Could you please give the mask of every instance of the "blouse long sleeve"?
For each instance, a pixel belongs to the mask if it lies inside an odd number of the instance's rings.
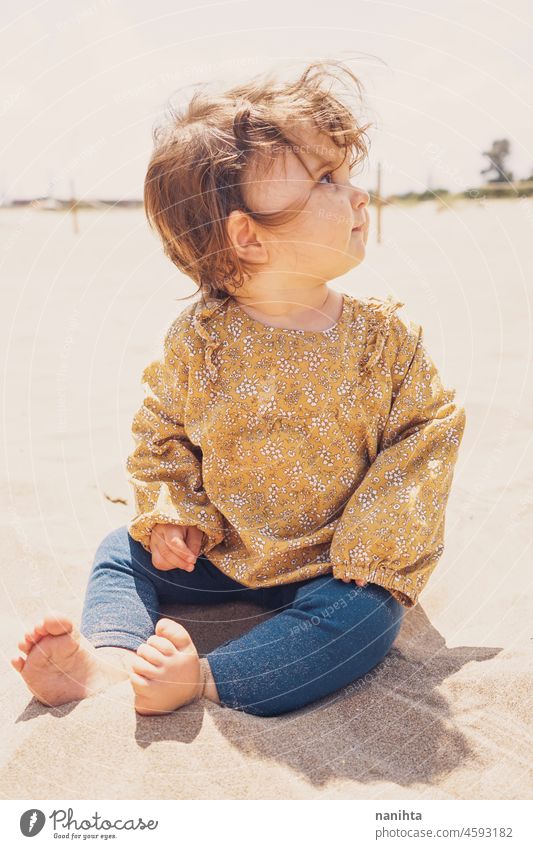
[[[455,402],[455,390],[444,388],[435,365],[422,343],[422,327],[413,324],[409,329],[396,317],[390,337],[397,353],[384,357],[392,365],[391,406],[379,443],[377,455],[360,484],[349,498],[333,534],[330,550],[333,577],[363,579],[386,587],[395,598],[408,608],[414,606],[444,550],[445,511],[459,449],[466,422],[465,408]]]
[[[132,433],[136,446],[126,462],[129,482],[133,488],[137,513],[128,526],[129,534],[150,552],[150,537],[153,527],[160,522],[199,527],[205,533],[199,553],[203,554],[224,540],[224,520],[222,514],[211,504],[203,487],[201,450],[189,441],[184,426],[184,413],[188,390],[187,347],[177,341],[173,325],[165,336],[163,358],[150,363],[143,371],[142,381],[153,393],[145,398],[132,423]]]

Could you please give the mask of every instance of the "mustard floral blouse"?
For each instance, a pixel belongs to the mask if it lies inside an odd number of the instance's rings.
[[[181,312],[165,334],[163,356],[146,367],[141,378],[150,391],[132,422],[135,449],[125,462],[135,499],[136,515],[128,525],[129,534],[150,552],[150,532],[158,522],[200,527],[204,534],[200,552],[223,572],[247,587],[263,587],[299,581],[329,573],[338,578],[357,578],[383,586],[407,608],[414,606],[444,550],[445,510],[466,419],[465,409],[455,401],[455,390],[444,388],[437,370],[422,341],[422,326],[402,320],[396,313],[402,302],[375,298],[358,299],[343,292],[343,311],[337,325],[321,332],[270,327],[250,317],[230,295],[222,300],[197,300]]]

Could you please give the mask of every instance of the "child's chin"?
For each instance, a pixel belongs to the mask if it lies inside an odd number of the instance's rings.
[[[353,257],[361,257],[365,255],[366,247],[366,242],[361,239],[356,240],[352,238],[350,241],[350,251]]]

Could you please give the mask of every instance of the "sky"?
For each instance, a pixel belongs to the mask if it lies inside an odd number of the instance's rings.
[[[509,138],[512,150],[506,165],[518,179],[533,174],[532,65],[533,7],[529,0],[488,1],[484,0],[408,0],[331,0],[313,5],[307,0],[225,0],[221,3],[184,0],[21,1],[3,6],[0,16],[2,74],[0,78],[0,198],[45,196],[70,197],[72,184],[77,198],[142,198],[144,177],[152,148],[152,128],[164,115],[170,98],[181,103],[199,82],[234,85],[266,70],[293,76],[314,59],[342,59],[364,83],[364,121],[372,121],[370,155],[356,181],[367,190],[375,190],[377,166],[381,162],[383,194],[441,188],[459,191],[481,185],[488,160],[482,155],[496,139]]]

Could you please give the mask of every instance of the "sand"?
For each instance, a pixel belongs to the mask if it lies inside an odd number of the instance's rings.
[[[10,663],[21,635],[49,610],[62,610],[79,622],[87,578],[96,547],[105,533],[129,520],[134,507],[123,463],[131,448],[130,421],[142,398],[141,369],[159,349],[164,330],[187,303],[175,300],[196,290],[163,256],[140,211],[81,212],[79,235],[74,234],[70,218],[50,212],[0,210],[0,234],[4,305],[2,312],[3,414],[2,537],[4,541],[1,645],[5,660],[2,679],[1,794],[3,798],[138,799],[530,799],[532,789],[531,712],[533,636],[530,567],[533,524],[533,406],[530,247],[533,234],[533,208],[530,201],[459,202],[443,211],[434,203],[383,211],[383,244],[376,245],[375,214],[365,263],[331,285],[358,296],[393,294],[407,304],[402,313],[423,325],[428,346],[444,377],[467,407],[467,425],[448,506],[445,553],[416,607],[408,612],[387,661],[374,669],[363,686],[350,686],[300,711],[277,718],[260,718],[202,701],[168,716],[150,718],[136,715],[128,681],[87,700],[49,709],[33,699]],[[202,652],[239,633],[268,614],[251,604],[162,608],[184,624]]]

